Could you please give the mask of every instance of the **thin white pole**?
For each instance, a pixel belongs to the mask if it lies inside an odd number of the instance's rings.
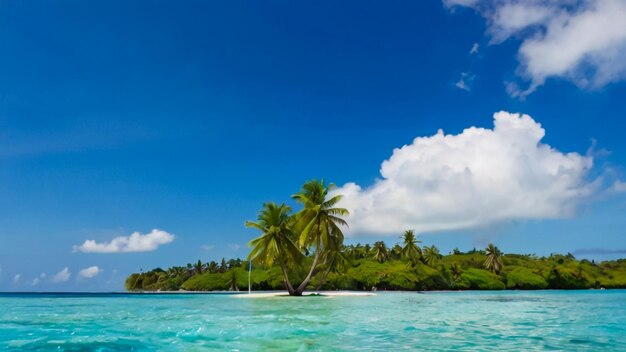
[[[249,273],[248,277],[249,275],[248,282],[248,293],[251,294],[251,260],[249,260]]]

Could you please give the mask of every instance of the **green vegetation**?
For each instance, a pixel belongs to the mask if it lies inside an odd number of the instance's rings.
[[[313,180],[304,184],[300,192],[291,197],[303,207],[292,215],[290,207],[284,204],[265,203],[256,220],[246,222],[246,226],[258,230],[261,235],[249,242],[251,252],[246,260],[234,259],[227,261],[203,263],[199,260],[194,264],[189,263],[186,267],[172,267],[166,271],[160,268],[144,273],[134,273],[127,278],[125,285],[128,291],[170,291],[179,290],[202,291],[248,289],[248,261],[253,263],[250,277],[252,290],[286,290],[291,295],[300,296],[304,290],[472,290],[620,288],[626,288],[626,259],[597,263],[587,260],[577,261],[574,256],[553,254],[548,257],[537,257],[533,255],[504,254],[492,243],[483,251],[472,250],[464,253],[456,249],[444,257],[434,245],[421,247],[413,231],[407,230],[400,238],[400,242],[390,247],[383,241],[363,245],[358,244],[344,245],[344,236],[340,227],[347,225],[343,217],[349,214],[346,209],[336,207],[342,195],[331,195],[333,184],[325,185],[324,181]]]
[[[416,260],[402,253],[398,254],[391,251],[382,263],[378,261],[376,247],[355,244],[341,247],[336,265],[320,265],[313,273],[307,289],[350,290],[428,290],[557,289],[626,288],[626,259],[596,263],[586,260],[577,260],[571,255],[554,254],[547,257],[538,257],[531,255],[501,254],[502,265],[499,274],[490,271],[485,267],[486,251],[472,250],[468,252],[455,251],[438,259],[434,267],[426,264],[423,256]],[[237,259],[225,261],[225,266],[212,262],[202,264],[201,271],[197,270],[197,264],[184,267],[175,267],[166,271],[159,268],[148,272],[131,274],[126,281],[126,289],[131,291],[156,290],[171,291],[180,289],[194,291],[229,290],[248,290],[248,262]],[[277,262],[268,267],[254,263],[251,274],[252,290],[287,290],[281,267]],[[298,268],[287,268],[289,279],[298,282],[305,278],[313,261],[312,255],[302,257],[302,265]]]

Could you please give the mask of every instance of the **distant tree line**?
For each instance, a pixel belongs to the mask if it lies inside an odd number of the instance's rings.
[[[352,244],[343,246],[335,265],[318,267],[306,289],[343,290],[440,290],[561,289],[626,288],[626,259],[598,262],[577,259],[571,254],[554,254],[543,257],[527,254],[502,254],[493,244],[483,250],[474,249],[464,252],[456,249],[447,255],[441,255],[436,246],[414,247],[404,242],[388,247],[382,240],[373,244]],[[241,259],[231,259],[219,262],[211,261],[206,263],[200,262],[174,267],[165,270],[158,268],[147,272],[131,274],[126,281],[126,289],[130,291],[219,291],[248,290],[248,262]],[[280,265],[275,264],[270,267],[253,263],[251,276],[252,290],[286,290]],[[301,270],[292,270],[294,279],[298,279],[306,274]],[[311,264],[313,258],[307,257],[304,261]]]

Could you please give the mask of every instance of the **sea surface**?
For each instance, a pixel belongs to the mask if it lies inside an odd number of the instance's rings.
[[[378,292],[376,296],[353,297],[257,298],[244,299],[222,294],[0,294],[0,351],[201,351],[208,350],[241,351],[262,351],[279,350],[292,351],[377,350],[381,351],[420,350],[530,351],[535,350],[586,351],[626,351],[626,290],[606,290],[602,291],[543,291],[394,293]]]

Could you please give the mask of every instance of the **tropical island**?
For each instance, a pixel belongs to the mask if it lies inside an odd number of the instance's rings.
[[[578,289],[626,288],[626,259],[599,262],[577,259],[571,254],[552,254],[544,258],[529,254],[503,254],[493,243],[481,250],[474,249],[464,252],[457,249],[444,256],[435,245],[423,246],[412,230],[407,230],[399,238],[399,242],[389,246],[383,240],[370,244],[344,244],[344,235],[341,228],[348,225],[345,219],[349,210],[337,207],[342,195],[332,194],[333,184],[325,184],[322,179],[305,182],[300,192],[291,196],[303,208],[294,214],[287,204],[265,203],[259,212],[257,220],[246,222],[246,226],[259,230],[261,235],[248,243],[252,250],[246,259],[222,259],[220,263],[213,261],[204,263],[200,260],[193,264],[132,274],[126,279],[125,288],[129,291],[232,291],[247,290],[250,283],[251,290],[286,290],[290,295],[299,296],[306,290],[490,290]]]

